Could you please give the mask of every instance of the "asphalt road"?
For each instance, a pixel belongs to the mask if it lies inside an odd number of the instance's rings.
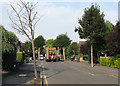
[[[45,76],[46,78],[46,83],[44,84],[118,84],[118,79],[117,77],[113,77],[113,76],[102,71],[98,71],[93,68],[92,69],[88,63],[84,63],[78,62],[80,63],[68,61],[64,62],[47,62],[43,61],[42,63],[44,67]],[[108,69],[107,67],[106,70]]]

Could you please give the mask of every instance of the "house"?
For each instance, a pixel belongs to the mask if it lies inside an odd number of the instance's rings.
[[[79,41],[78,47],[79,45],[79,51],[81,47],[82,46],[86,45],[87,41]]]

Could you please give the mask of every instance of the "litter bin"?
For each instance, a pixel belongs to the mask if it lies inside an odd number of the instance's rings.
[[[80,62],[80,57],[77,57],[77,62]]]

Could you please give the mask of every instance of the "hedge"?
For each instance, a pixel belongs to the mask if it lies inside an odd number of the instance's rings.
[[[25,53],[21,52],[17,52],[17,55],[16,60],[22,61],[21,62],[22,65],[24,62],[25,57]]]
[[[104,66],[112,67],[116,68],[120,68],[120,58],[114,57],[100,57],[100,64]]]

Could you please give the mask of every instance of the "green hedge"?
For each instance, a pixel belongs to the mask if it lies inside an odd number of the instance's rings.
[[[21,52],[17,52],[17,55],[16,60],[22,61],[21,62],[22,65],[24,62],[25,57],[25,53]]]
[[[112,67],[116,68],[120,68],[120,58],[114,57],[100,57],[100,64],[104,66]]]
[[[88,55],[84,55],[83,58],[84,61],[88,61],[89,60]]]

